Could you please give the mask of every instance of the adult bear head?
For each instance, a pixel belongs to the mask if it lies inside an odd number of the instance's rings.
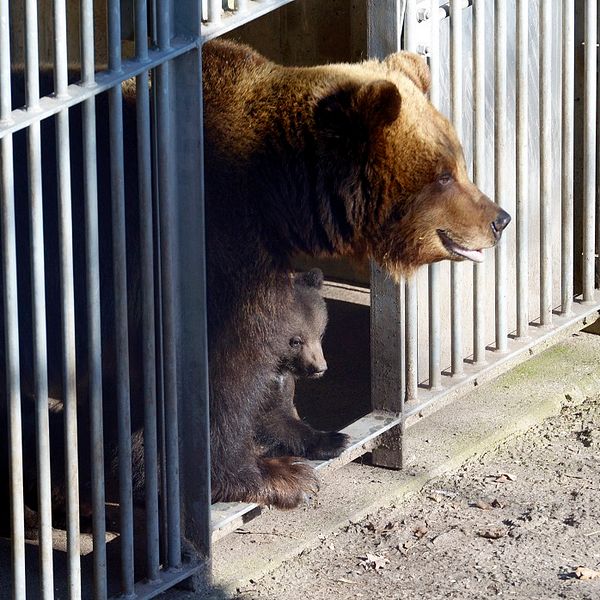
[[[315,103],[314,119],[321,187],[320,210],[337,251],[345,249],[373,257],[393,275],[408,274],[420,265],[445,259],[483,261],[483,249],[495,246],[511,217],[480,191],[469,179],[462,149],[453,126],[430,102],[426,96],[430,83],[429,69],[421,57],[408,51],[389,55],[384,61],[370,61],[357,65],[331,65],[327,70],[337,69],[349,75],[344,83],[339,80]]]
[[[254,241],[248,238],[256,231],[271,257],[284,262],[297,253],[374,258],[393,275],[407,274],[420,265],[445,259],[481,261],[483,249],[493,246],[510,220],[509,215],[492,202],[469,180],[463,152],[453,127],[426,97],[431,77],[425,61],[416,54],[401,52],[380,60],[312,67],[286,67],[275,64],[248,47],[223,40],[213,40],[204,46],[205,134],[208,196],[209,220],[217,233],[215,243],[220,243],[223,232],[232,230],[232,239],[249,253]]]

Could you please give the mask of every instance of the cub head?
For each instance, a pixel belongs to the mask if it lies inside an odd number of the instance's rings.
[[[295,274],[293,278],[293,298],[289,313],[288,331],[288,343],[279,364],[280,371],[290,372],[297,377],[309,377],[314,378],[321,377],[328,367],[323,354],[322,341],[327,322],[327,309],[321,293],[323,281],[323,274],[320,269],[313,269],[307,272]]]
[[[426,95],[430,84],[429,70],[424,60],[416,54],[400,52],[380,61],[370,61],[340,70],[347,78],[336,78],[336,87],[316,103],[315,116],[323,186],[329,199],[325,224],[337,253],[369,255],[395,276],[408,273],[421,265],[445,259],[483,261],[483,249],[495,246],[511,217],[477,188],[469,179],[462,149],[453,126],[429,101]]]

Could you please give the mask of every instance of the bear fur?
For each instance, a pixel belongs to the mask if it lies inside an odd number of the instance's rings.
[[[329,459],[339,455],[349,442],[349,437],[343,433],[318,431],[300,419],[294,404],[296,378],[319,378],[325,373],[327,366],[321,343],[327,323],[327,308],[321,293],[323,282],[323,272],[316,268],[307,272],[295,274],[293,278],[293,301],[284,327],[288,344],[284,353],[279,358],[278,365],[261,405],[261,415],[258,420],[257,439],[270,456],[283,455],[301,456],[311,459]]]
[[[441,260],[482,259],[481,249],[494,246],[509,217],[470,182],[461,146],[450,123],[426,99],[430,75],[423,59],[407,52],[395,54],[382,61],[303,68],[278,66],[246,46],[216,39],[204,45],[203,54],[208,283],[212,448],[212,491],[214,500],[241,500],[282,507],[295,507],[315,485],[314,474],[308,466],[290,457],[264,457],[251,434],[256,415],[278,361],[278,329],[294,291],[289,276],[294,255],[372,257],[394,276],[412,273],[420,265]]]

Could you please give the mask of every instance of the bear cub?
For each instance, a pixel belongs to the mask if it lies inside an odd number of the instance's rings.
[[[256,434],[257,440],[269,456],[289,455],[325,460],[338,456],[349,443],[349,437],[345,434],[333,431],[329,432],[319,431],[300,419],[294,405],[295,381],[299,377],[319,378],[326,372],[327,365],[321,344],[328,318],[326,305],[321,293],[323,282],[323,272],[316,268],[306,272],[293,275],[293,294],[279,356],[277,370],[273,374],[261,407]]]

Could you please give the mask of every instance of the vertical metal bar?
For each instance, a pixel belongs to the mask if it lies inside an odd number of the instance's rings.
[[[5,332],[5,365],[6,389],[1,392],[6,393],[7,403],[9,460],[9,492],[11,507],[12,595],[14,600],[25,598],[26,592],[23,483],[23,465],[19,345],[15,211],[14,204],[13,145],[11,134],[0,139],[0,207],[1,211],[0,236],[2,247],[2,282]],[[9,118],[11,110],[11,72],[10,57],[9,0],[0,0],[0,121]]]
[[[175,243],[173,177],[172,148],[170,62],[165,62],[156,69],[157,146],[159,170],[158,175],[159,192],[161,281],[163,322],[163,370],[165,401],[165,422],[167,482],[168,564],[170,568],[179,568],[181,564],[180,507],[179,472],[179,433],[177,403],[177,383],[175,311],[176,301],[174,295],[176,283],[174,248]],[[158,45],[161,50],[166,50],[170,47],[171,31],[171,3],[167,0],[162,0],[157,3],[158,37]]]
[[[405,320],[406,326],[405,333],[406,377],[406,402],[416,402],[418,394],[418,299],[416,279],[414,276],[406,281],[405,288],[405,312],[406,316]]]
[[[59,217],[60,273],[61,291],[61,313],[63,356],[63,393],[65,428],[64,438],[66,462],[65,467],[67,487],[66,493],[67,507],[67,551],[70,597],[74,600],[81,597],[80,534],[77,420],[77,398],[75,340],[75,314],[74,295],[70,156],[69,137],[69,117],[68,108],[58,113],[56,117],[56,128]],[[67,60],[66,0],[54,0],[54,16],[55,92],[58,98],[67,96],[68,77]]]
[[[202,74],[201,50],[197,49],[174,61],[172,86],[177,90],[173,112],[175,119],[175,153],[177,169],[178,264],[179,272],[187,275],[178,279],[179,320],[178,342],[180,432],[182,453],[180,459],[181,479],[182,528],[184,537],[197,551],[203,567],[194,577],[192,583],[197,591],[210,585],[211,547],[210,509],[211,497],[210,466],[209,387],[206,286],[205,242]],[[193,3],[177,4],[174,13],[176,31],[200,38],[199,6]]]
[[[47,360],[44,255],[42,180],[40,122],[35,122],[27,130],[27,142],[30,220],[31,281],[32,297],[33,369],[36,413],[37,464],[38,474],[40,556],[40,595],[44,598],[53,598],[52,547],[52,532],[48,395]],[[25,22],[26,101],[28,110],[35,110],[39,104],[39,69],[37,15],[37,3],[29,1],[25,5]]]
[[[440,313],[440,263],[435,263],[428,266],[429,341],[429,385],[431,389],[437,389],[441,387],[441,336]],[[431,0],[430,5],[430,57],[429,62],[431,74],[430,100],[435,107],[439,109],[440,93],[440,81],[439,16],[439,0]]]
[[[149,73],[145,71],[136,78],[138,167],[140,211],[140,252],[142,276],[141,286],[142,306],[144,393],[144,461],[145,484],[146,534],[146,576],[149,581],[156,581],[159,577],[159,540],[158,469],[157,428],[156,377],[155,369],[156,359],[155,344],[153,236],[152,183],[150,121]],[[143,62],[148,56],[147,6],[145,0],[137,0],[135,10],[135,33],[136,57]]]
[[[524,337],[528,336],[529,318],[528,237],[529,224],[528,219],[528,189],[529,175],[528,152],[529,127],[528,122],[528,36],[529,28],[528,15],[530,2],[526,0],[517,0],[517,76],[516,89],[517,101],[516,110],[517,130],[516,151],[517,227],[517,337]]]
[[[507,109],[507,5],[503,0],[495,0],[494,42],[495,54],[494,68],[495,80],[495,123],[494,127],[495,147],[494,190],[496,203],[502,207],[507,192],[506,167],[507,135],[506,131]],[[506,233],[496,246],[495,255],[496,276],[495,281],[495,313],[496,351],[505,352],[507,348],[508,325],[507,320],[507,263]]]
[[[236,10],[240,12],[246,12],[248,9],[248,0],[237,0],[236,3]]]
[[[96,134],[95,97],[83,102],[82,120],[84,195],[85,211],[86,277],[88,355],[90,423],[90,444],[93,542],[93,562],[94,568],[93,585],[95,600],[106,600],[107,594],[106,535],[104,475],[104,453],[102,396],[101,331],[99,257],[98,203],[96,153]],[[94,81],[94,57],[93,0],[82,0],[80,8],[81,54],[81,79],[83,85],[92,85]]]
[[[540,94],[540,325],[548,325],[552,324],[552,231],[551,210],[552,176],[553,169],[552,160],[552,111],[551,101],[552,93],[551,85],[552,19],[552,11],[549,5],[540,4],[540,84],[539,88]]]
[[[574,0],[565,0],[562,4],[562,151],[561,172],[562,192],[561,279],[561,311],[563,315],[568,315],[572,312],[573,298],[573,265],[574,259],[573,218],[574,150],[574,97],[575,19]]]
[[[217,24],[221,21],[222,15],[222,0],[208,0],[208,21],[212,24]]]
[[[373,410],[379,410],[403,415],[406,384],[404,340],[403,282],[399,281],[394,282],[380,267],[371,263],[371,393]],[[381,58],[400,49],[400,37],[406,4],[403,0],[368,0],[367,5],[367,34],[368,56]],[[401,468],[403,463],[403,444],[404,422],[384,436],[379,446],[373,450],[373,464],[392,468]]]
[[[473,6],[473,90],[474,120],[473,127],[474,131],[473,150],[473,171],[474,181],[480,190],[484,188],[486,182],[485,137],[486,114],[485,83],[485,6],[483,0],[475,0]],[[483,364],[486,360],[485,321],[485,263],[473,265],[473,356],[475,364]]]
[[[452,122],[460,141],[462,138],[463,96],[462,62],[462,45],[463,39],[462,16],[462,0],[450,0],[450,39],[451,49],[450,53],[451,69],[451,104]],[[462,264],[452,261],[451,268],[451,371],[453,376],[463,376],[463,340],[462,329],[463,325],[462,312]]]
[[[406,369],[405,376],[406,382],[405,399],[408,403],[417,401],[418,387],[418,300],[416,276],[412,276],[405,281],[405,355]],[[407,0],[404,21],[405,41],[405,49],[414,52],[416,51],[416,0]]]
[[[118,406],[119,497],[120,513],[121,590],[124,595],[132,595],[134,591],[134,569],[133,526],[131,426],[129,376],[129,356],[127,310],[127,285],[125,207],[123,131],[123,111],[121,86],[117,85],[109,90],[109,118],[112,218],[116,353],[117,374],[116,391]],[[121,38],[120,3],[116,0],[110,0],[108,6],[108,40],[109,70],[117,72],[121,70]]]
[[[0,195],[2,214],[2,222],[3,288],[4,318],[5,324],[6,388],[8,420],[9,468],[10,473],[11,535],[13,587],[13,598],[17,600],[25,597],[26,584],[25,573],[25,548],[24,525],[22,430],[19,365],[18,308],[16,268],[16,252],[13,175],[13,149],[11,136],[5,136],[0,141],[2,166]]]
[[[416,52],[417,43],[416,40],[416,0],[406,0],[406,5],[404,19],[404,49],[412,52]]]
[[[596,157],[597,79],[597,0],[586,0],[585,7],[585,19],[584,38],[585,42],[584,59],[584,157],[583,171],[584,201],[583,252],[583,302],[592,302],[594,298],[595,276],[595,246],[596,202]]]

